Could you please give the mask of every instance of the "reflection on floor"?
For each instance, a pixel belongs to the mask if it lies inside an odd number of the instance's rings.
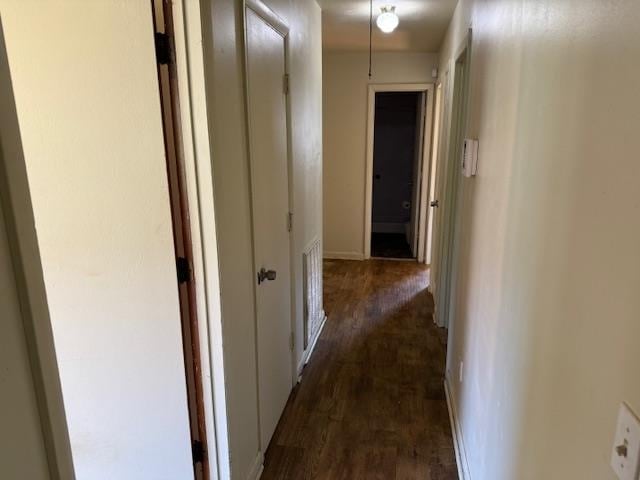
[[[428,270],[418,263],[371,260],[363,262],[331,260],[325,262],[324,278],[325,303],[328,319],[311,360],[305,369],[302,380],[292,394],[267,451],[262,479],[317,479],[454,480],[458,477],[443,384],[446,342],[445,331],[433,325],[433,297],[427,292]]]
[[[392,233],[372,233],[371,244],[371,254],[373,257],[384,258],[395,258],[400,259],[409,258],[413,258],[412,252],[404,234]]]

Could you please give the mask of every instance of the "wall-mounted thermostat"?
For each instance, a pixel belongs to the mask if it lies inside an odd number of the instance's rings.
[[[477,172],[478,154],[478,140],[470,139],[465,139],[463,143],[462,162],[462,166],[463,176],[468,177],[475,176]]]

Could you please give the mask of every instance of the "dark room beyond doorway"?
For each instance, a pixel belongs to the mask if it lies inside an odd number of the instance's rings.
[[[423,97],[422,92],[377,92],[375,98],[375,118],[374,131],[371,254],[374,257],[407,259],[416,258],[417,243],[415,236],[418,221],[416,200],[420,162],[419,153],[420,131]]]

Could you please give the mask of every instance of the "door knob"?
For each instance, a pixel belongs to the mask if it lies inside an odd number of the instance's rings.
[[[431,202],[430,201],[430,206],[433,207],[439,207],[439,200],[435,200]]]
[[[266,270],[265,268],[261,268],[257,275],[258,280],[258,284],[260,284],[267,280],[272,281],[276,279],[277,272],[274,270]]]

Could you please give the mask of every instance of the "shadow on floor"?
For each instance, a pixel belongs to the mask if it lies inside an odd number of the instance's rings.
[[[427,291],[428,269],[418,263],[379,261],[362,262],[342,261],[325,261],[324,286],[328,320],[300,383],[293,391],[267,452],[262,479],[394,479],[453,480],[458,478],[443,383],[446,351],[446,334],[433,323],[433,299]]]
[[[379,258],[385,258],[408,259],[414,258],[409,244],[407,243],[406,236],[402,234],[392,233],[372,233],[371,244],[371,256]]]

